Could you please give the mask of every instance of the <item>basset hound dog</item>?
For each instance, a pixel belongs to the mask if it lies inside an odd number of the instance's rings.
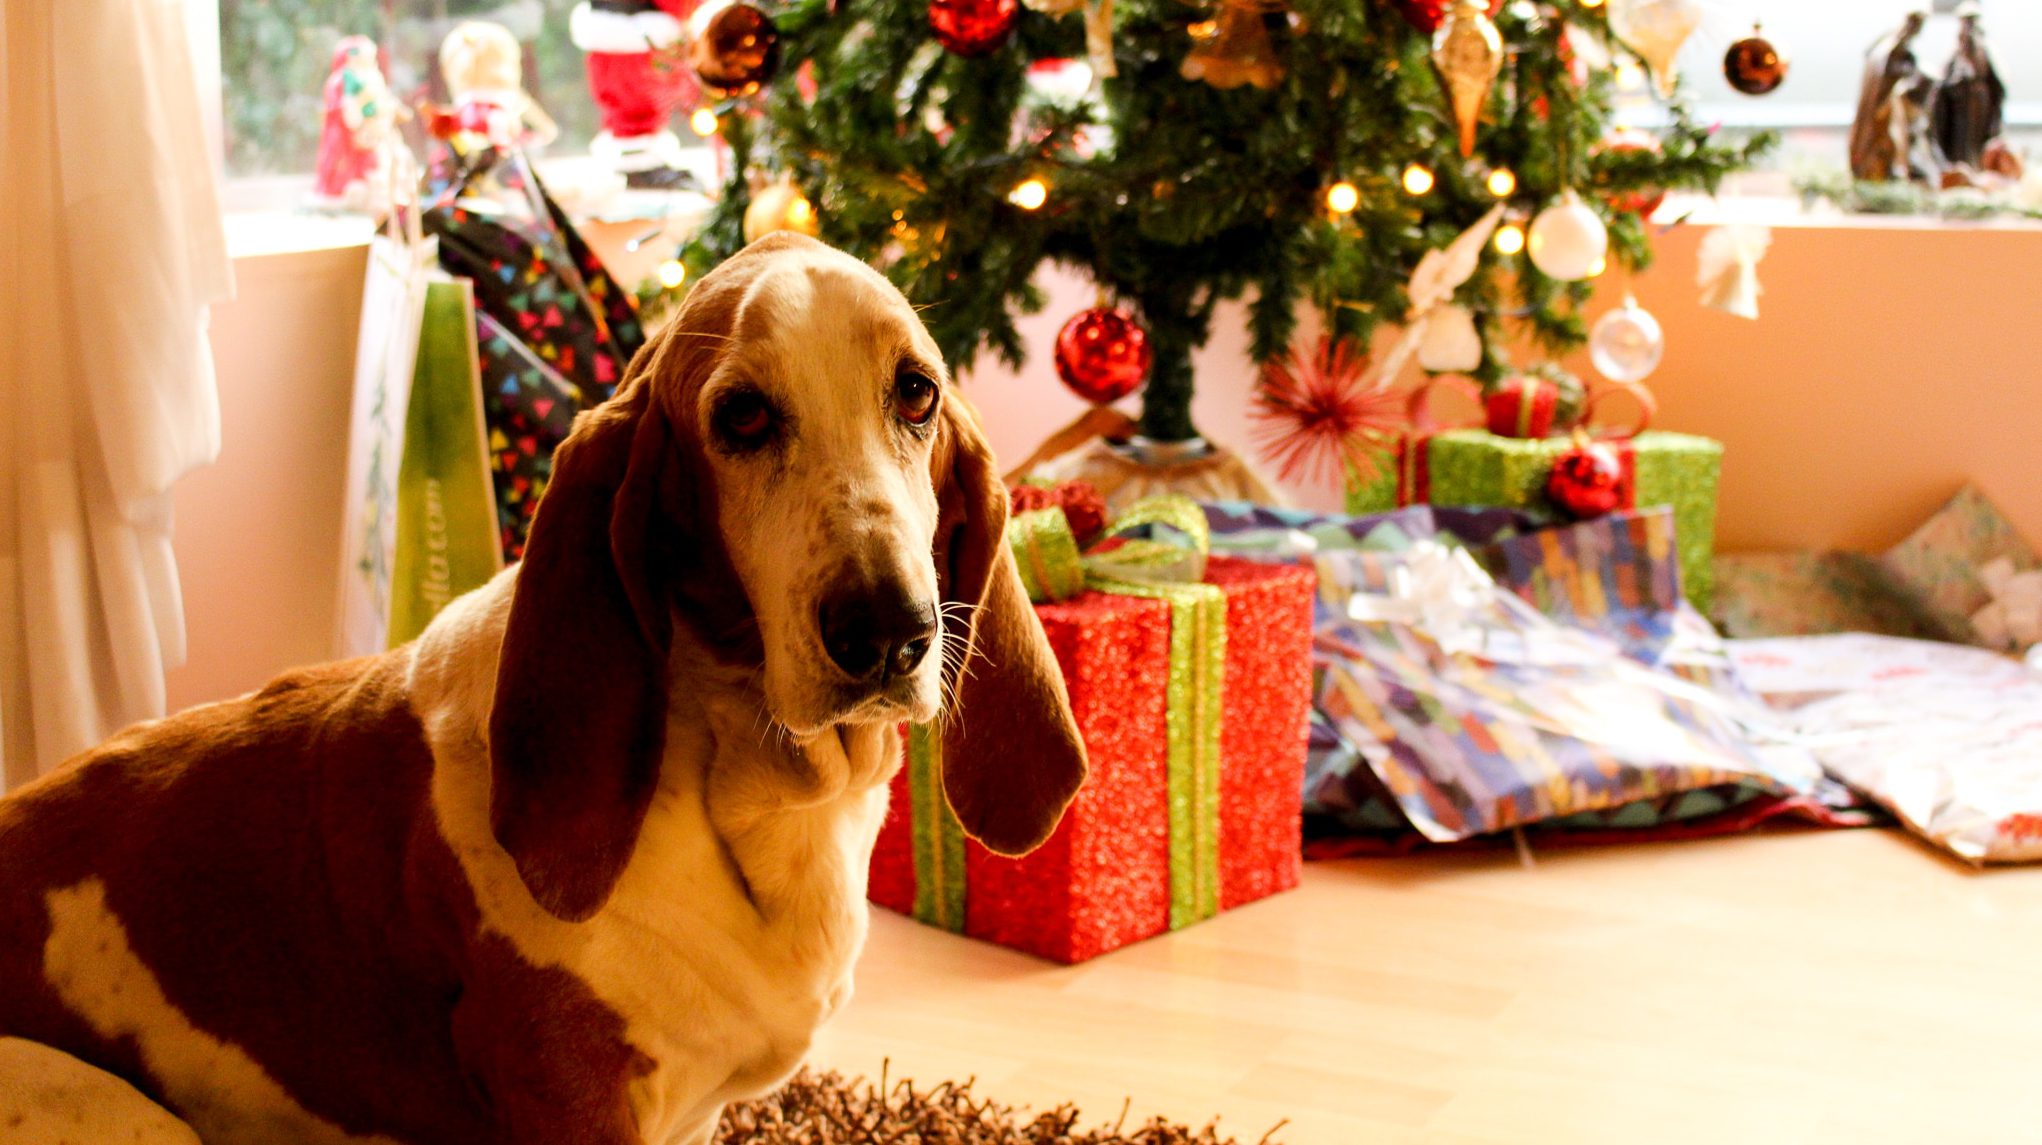
[[[1046,838],[1084,777],[1085,760],[1061,678],[1003,540],[1008,498],[978,423],[909,302],[873,269],[810,239],[783,234],[760,240],[704,278],[605,405],[583,415],[559,452],[521,563],[449,606],[415,642],[378,656],[290,673],[254,693],[135,727],[0,801],[0,1142],[202,1142],[206,1145],[702,1145],[726,1102],[764,1093],[795,1070],[819,1025],[846,1001],[867,927],[866,870],[907,720],[939,724],[944,790],[964,829],[997,852],[1022,853]]]

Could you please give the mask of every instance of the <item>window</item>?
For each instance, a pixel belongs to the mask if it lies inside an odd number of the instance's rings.
[[[1861,85],[1866,53],[1873,43],[1900,26],[1910,9],[1933,13],[1912,48],[1921,69],[1933,78],[1941,76],[1953,52],[1957,26],[1954,0],[1706,0],[1704,21],[1683,50],[1678,62],[1699,119],[1722,123],[1726,129],[1773,128],[1785,137],[1771,164],[1776,170],[1793,173],[1847,167],[1848,136]],[[2028,150],[2042,138],[2042,7],[2027,0],[1983,0],[1981,22],[1998,72],[2007,89],[2007,134],[2017,150]],[[1789,77],[1774,93],[1761,97],[1742,96],[1726,83],[1720,65],[1729,46],[1750,33],[1754,20],[1762,21],[1765,36],[1789,58]]]
[[[390,89],[408,106],[447,98],[435,62],[444,35],[464,19],[485,19],[505,25],[523,45],[525,90],[559,123],[563,148],[585,145],[596,129],[581,53],[569,40],[568,19],[575,0],[218,0],[225,168],[230,177],[302,174],[313,168],[324,115],[323,92],[337,42],[349,34],[368,35],[381,46]],[[407,130],[416,148],[420,139],[415,121]]]

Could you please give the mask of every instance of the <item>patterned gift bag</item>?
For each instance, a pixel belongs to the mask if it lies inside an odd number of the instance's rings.
[[[534,508],[550,473],[552,452],[568,434],[575,414],[608,398],[644,339],[633,296],[611,277],[557,204],[549,197],[521,150],[479,152],[425,214],[425,229],[439,237],[441,266],[474,281],[484,397],[503,549],[508,559],[520,557]]]

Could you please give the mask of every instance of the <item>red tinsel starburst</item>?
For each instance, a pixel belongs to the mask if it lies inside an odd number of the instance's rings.
[[[1365,481],[1375,475],[1378,452],[1407,421],[1404,396],[1390,392],[1385,380],[1371,383],[1367,377],[1367,359],[1348,339],[1322,336],[1310,354],[1298,348],[1262,367],[1253,414],[1256,423],[1254,435],[1263,457],[1278,468],[1278,476],[1285,482],[1341,480],[1346,471]]]

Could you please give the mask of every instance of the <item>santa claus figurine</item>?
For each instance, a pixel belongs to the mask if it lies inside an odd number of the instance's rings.
[[[602,130],[590,144],[591,155],[610,163],[633,188],[674,188],[693,182],[681,168],[680,142],[667,125],[672,108],[697,101],[698,84],[678,52],[686,19],[699,0],[582,0],[571,13],[570,33],[573,43],[584,51],[592,95],[601,115]]]
[[[393,128],[403,111],[389,89],[379,64],[377,45],[366,36],[351,35],[337,43],[323,95],[323,121],[315,168],[313,205],[320,208],[377,213],[387,210],[391,196],[390,150],[393,145]]]

